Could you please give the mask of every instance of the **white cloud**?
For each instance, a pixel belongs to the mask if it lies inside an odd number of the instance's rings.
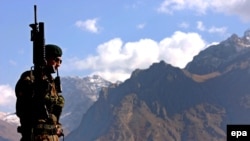
[[[179,24],[179,27],[184,28],[184,29],[189,28],[189,23],[185,22],[183,22]]]
[[[197,29],[201,31],[205,31],[205,25],[204,27],[203,22],[199,21],[197,23]]]
[[[223,35],[224,33],[225,35],[227,31],[227,27],[216,27],[214,26],[207,28],[206,27],[203,23],[202,21],[198,21],[197,24],[197,29],[201,31],[212,33],[218,33]]]
[[[213,26],[207,30],[209,31],[207,32],[212,33],[216,33],[225,34],[227,30],[227,28],[225,27],[215,27]]]
[[[250,1],[248,0],[227,0],[227,2],[226,2],[222,0],[213,0],[212,6],[213,6],[215,10],[216,8],[216,11],[231,15],[236,15],[240,17],[243,21],[247,21],[248,22],[250,21],[250,17],[249,13],[250,11],[249,7],[250,5]]]
[[[142,29],[147,25],[144,23],[139,24],[137,25],[137,29]]]
[[[6,112],[13,112],[15,108],[15,101],[16,99],[14,91],[11,87],[12,86],[6,85],[0,85],[0,110]],[[9,111],[10,110],[12,111]]]
[[[168,13],[166,14],[171,14],[175,11],[177,11],[187,9],[193,9],[200,13],[204,14],[206,10],[209,5],[208,2],[207,2],[203,0],[191,0],[193,1],[189,0],[165,0],[165,1],[161,3],[160,7],[158,9],[159,12]]]
[[[97,47],[97,55],[90,55],[89,57],[82,59],[77,58],[73,58],[68,62],[72,62],[69,64],[64,64],[64,68],[74,68],[80,70],[89,70],[95,74],[99,74],[104,78],[113,82],[119,80],[123,81],[129,77],[132,71],[138,68],[143,69],[147,68],[153,63],[162,60],[175,66],[183,68],[186,64],[192,60],[193,56],[198,54],[200,50],[204,49],[206,45],[202,38],[196,33],[184,33],[179,31],[174,33],[171,37],[167,37],[162,40],[158,42],[151,39],[142,39],[138,41],[124,43],[120,38],[116,38],[102,44]]]
[[[213,45],[217,45],[221,42],[213,42],[211,43],[206,45],[206,47],[213,46]]]
[[[164,0],[161,4],[157,10],[160,12],[164,13],[171,14],[176,11],[185,10],[187,10],[186,9],[195,11],[200,14],[205,14],[207,10],[210,10],[214,12],[218,12],[230,15],[234,15],[238,16],[244,21],[250,21],[250,14],[249,16],[250,11],[249,7],[250,5],[250,1],[248,0],[226,0],[228,1],[220,0],[209,0],[211,1],[205,0]]]
[[[99,26],[98,28],[97,23],[98,19],[96,18],[92,19],[90,19],[83,21],[80,20],[75,23],[76,26],[83,30],[89,31],[94,33],[98,33],[99,31]]]
[[[205,46],[205,41],[203,41],[199,34],[195,33],[191,33],[175,32],[173,36],[170,38],[166,38],[162,40],[159,44],[160,52],[161,52],[160,57],[163,60],[175,66],[177,66],[181,68],[184,68],[187,63],[193,60],[193,56],[197,55],[200,51],[204,49],[206,45]]]

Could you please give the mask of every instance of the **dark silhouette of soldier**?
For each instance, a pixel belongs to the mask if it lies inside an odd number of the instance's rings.
[[[59,137],[63,134],[61,125],[59,122],[60,115],[62,111],[64,104],[64,99],[62,95],[58,91],[56,88],[55,80],[52,75],[53,71],[44,71],[41,77],[42,83],[39,83],[39,86],[33,84],[36,79],[33,74],[34,74],[33,70],[23,72],[21,76],[16,85],[15,89],[16,97],[17,97],[16,104],[16,115],[19,117],[21,126],[18,127],[18,131],[22,136],[21,141],[59,141]],[[53,68],[53,70],[58,70],[62,62],[62,52],[61,48],[56,45],[49,44],[45,46],[46,60],[46,66],[45,70],[51,70],[48,68]],[[38,87],[39,94],[34,93],[34,87]]]

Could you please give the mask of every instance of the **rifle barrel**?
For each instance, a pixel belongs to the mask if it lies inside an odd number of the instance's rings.
[[[34,6],[34,18],[35,22],[33,23],[37,24],[37,15],[36,17],[37,13],[37,8],[35,4]]]

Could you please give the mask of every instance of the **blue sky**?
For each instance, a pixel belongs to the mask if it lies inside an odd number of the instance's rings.
[[[79,76],[83,77],[89,75],[97,74],[110,81],[124,80],[128,78],[133,70],[137,68],[146,69],[153,63],[164,59],[168,64],[182,68],[196,55],[210,44],[217,43],[226,39],[234,33],[241,37],[249,27],[250,17],[250,1],[244,0],[181,0],[128,0],[124,1],[114,0],[99,1],[95,0],[86,0],[62,1],[56,0],[50,1],[28,0],[14,2],[6,1],[0,1],[0,41],[1,45],[0,50],[0,111],[13,111],[15,102],[14,91],[15,84],[20,75],[24,70],[28,70],[32,65],[32,43],[30,40],[30,29],[29,24],[34,22],[33,5],[37,4],[37,21],[45,23],[45,42],[56,44],[62,47],[63,51],[63,63],[60,69],[61,76]]]

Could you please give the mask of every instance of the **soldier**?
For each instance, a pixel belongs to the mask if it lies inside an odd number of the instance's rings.
[[[56,88],[55,79],[53,78],[51,69],[47,68],[53,68],[53,70],[58,70],[62,62],[61,55],[62,57],[62,52],[61,48],[56,45],[49,44],[45,46],[46,60],[46,67],[42,77],[42,83],[39,83],[39,86],[34,85],[34,80],[36,80],[33,74],[33,70],[24,72],[21,76],[16,85],[15,90],[16,95],[17,99],[16,104],[16,115],[19,117],[21,126],[18,127],[18,131],[22,136],[21,141],[59,141],[59,137],[63,135],[62,129],[59,120],[62,109],[64,105],[64,99],[62,95],[58,91]],[[34,93],[34,87],[39,87],[39,94]]]

